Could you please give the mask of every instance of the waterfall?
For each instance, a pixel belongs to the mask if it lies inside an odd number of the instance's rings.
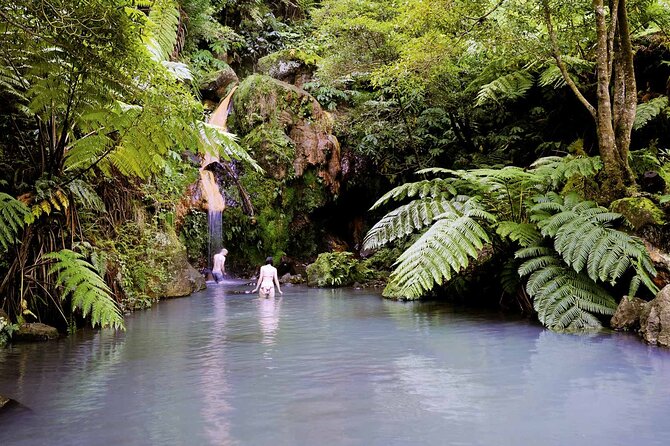
[[[206,169],[210,164],[220,162],[219,157],[207,151],[204,155],[200,170],[200,181],[201,191],[207,202],[208,214],[208,264],[211,266],[213,255],[222,249],[222,213],[225,208],[225,199],[218,186],[216,177],[212,171]],[[226,123],[229,112],[231,98],[237,87],[236,85],[220,103],[210,117],[209,123],[226,130]]]

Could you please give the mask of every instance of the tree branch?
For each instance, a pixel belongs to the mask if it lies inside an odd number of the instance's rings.
[[[552,48],[552,54],[563,77],[569,87],[573,92],[577,98],[587,109],[595,120],[597,117],[597,112],[595,107],[586,99],[569,74],[560,54],[557,37],[551,19],[551,12],[549,7],[548,0],[542,0],[542,6],[543,8],[545,21],[547,26]]]

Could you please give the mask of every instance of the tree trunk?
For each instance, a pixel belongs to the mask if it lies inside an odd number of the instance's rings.
[[[592,0],[596,19],[596,36],[597,104],[594,108],[572,80],[560,55],[557,37],[551,21],[551,14],[548,0],[543,0],[542,5],[552,47],[553,56],[565,80],[573,92],[595,119],[599,151],[604,166],[603,191],[604,197],[611,199],[627,195],[635,184],[635,178],[630,168],[628,160],[632,129],[636,111],[637,95],[633,59],[633,54],[626,8],[626,0],[609,0],[610,22],[608,26],[604,0]]]

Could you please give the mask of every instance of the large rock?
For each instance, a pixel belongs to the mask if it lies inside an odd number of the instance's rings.
[[[295,86],[264,75],[251,75],[242,82],[233,98],[234,105],[230,125],[237,134],[244,135],[244,141],[250,148],[254,157],[268,173],[277,179],[303,177],[307,171],[314,171],[319,179],[332,195],[339,192],[341,169],[341,156],[339,143],[333,133],[334,120],[309,93]]]
[[[188,296],[194,292],[199,291],[206,288],[206,284],[204,276],[199,272],[188,262],[186,250],[184,249],[179,251],[173,256],[171,264],[168,271],[170,276],[169,280],[165,285],[165,289],[163,293],[164,297],[169,298]]]
[[[640,316],[640,334],[646,342],[655,345],[670,347],[670,285],[666,285],[653,300],[646,304]]]
[[[317,67],[318,57],[313,55],[299,50],[289,49],[273,53],[258,60],[258,72],[268,75],[278,80],[303,88],[304,84],[310,81]]]
[[[640,328],[640,319],[641,315],[648,303],[640,298],[629,299],[628,297],[624,297],[619,304],[617,309],[610,322],[611,328],[616,330],[633,331]]]
[[[20,325],[18,330],[13,333],[12,340],[14,342],[26,342],[45,341],[57,338],[59,335],[58,330],[54,327],[39,323],[27,323]]]
[[[230,66],[226,66],[226,68],[211,74],[202,82],[199,88],[204,99],[207,99],[217,103],[226,96],[232,85],[237,84],[239,80],[235,72]]]

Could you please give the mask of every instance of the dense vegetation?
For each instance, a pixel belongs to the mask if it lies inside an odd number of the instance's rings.
[[[250,271],[268,254],[285,259],[286,271],[315,258],[310,281],[317,285],[341,285],[379,278],[373,271],[396,262],[384,295],[406,299],[445,294],[467,296],[481,274],[500,279],[485,284],[553,328],[595,328],[624,295],[652,295],[662,283],[638,235],[653,235],[665,223],[670,161],[668,97],[670,6],[665,0],[565,1],[489,0],[388,1],[384,0],[112,0],[21,0],[1,3],[0,112],[0,190],[1,308],[8,313],[5,333],[21,322],[41,320],[75,328],[84,318],[94,325],[122,326],[121,310],[148,306],[161,295],[174,256],[186,250],[192,264],[207,266],[206,215],[197,204],[198,163],[207,152],[223,160],[215,171],[227,201],[223,237],[234,269]],[[206,122],[209,111],[239,82],[229,123],[237,138]],[[307,130],[317,136],[313,153],[299,145]],[[388,244],[370,261],[356,259]],[[392,201],[399,205],[385,216],[379,210]],[[667,245],[662,236],[651,241]]]

